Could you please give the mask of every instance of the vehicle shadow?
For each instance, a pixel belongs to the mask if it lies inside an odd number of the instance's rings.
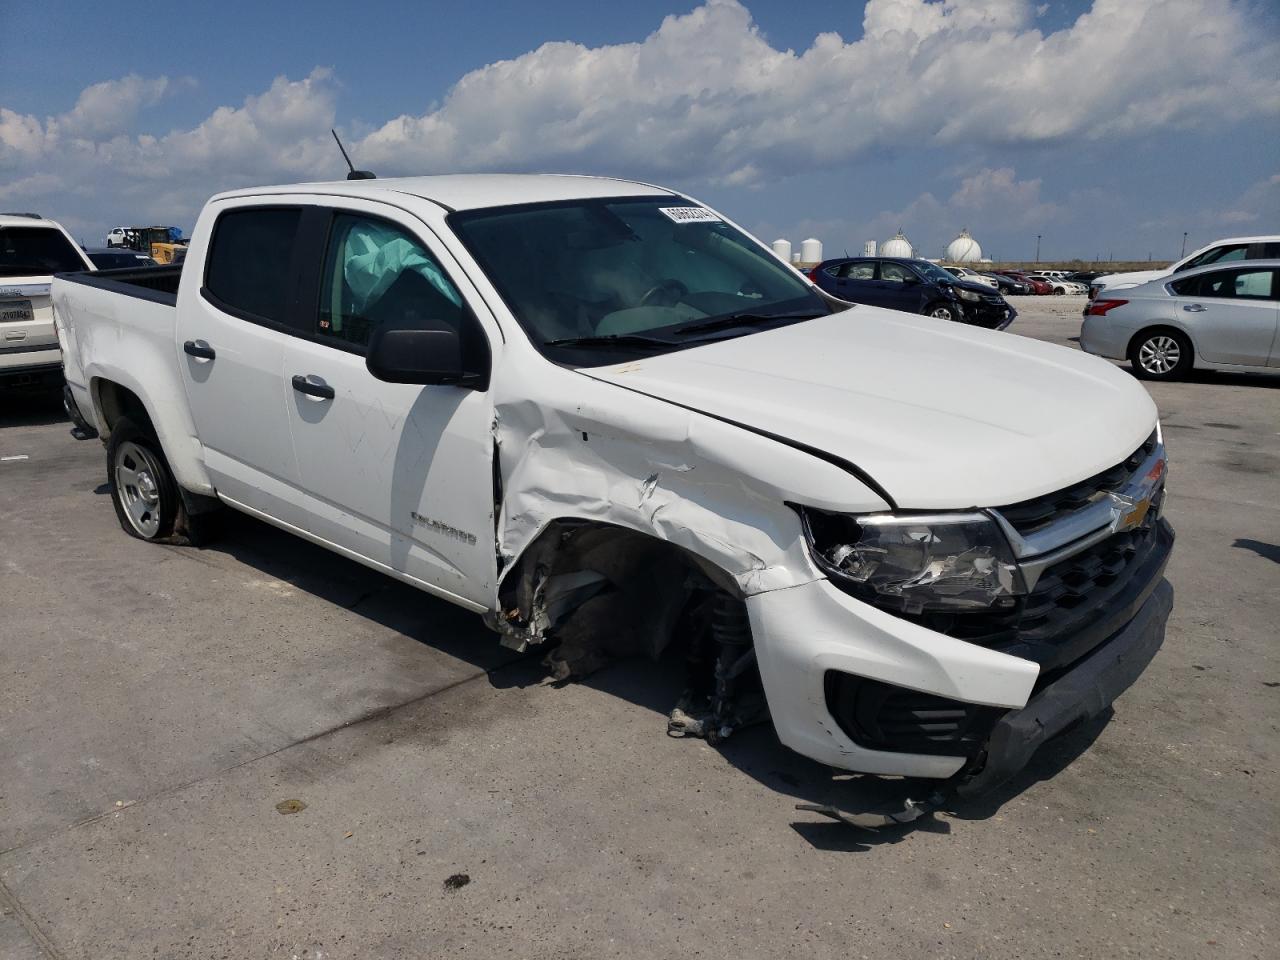
[[[243,514],[230,511],[220,518],[221,537],[200,552],[222,553],[250,567],[484,671],[489,685],[498,690],[553,684],[541,660],[549,648],[535,648],[521,655],[502,646],[476,615]],[[900,810],[907,797],[920,801],[938,789],[935,781],[852,774],[812,761],[782,746],[768,721],[738,731],[717,748],[727,762],[768,789],[799,803],[830,805],[852,812]],[[674,645],[657,661],[637,657],[613,662],[588,677],[573,681],[653,712],[653,736],[666,736],[666,717],[684,689],[685,673],[682,653]],[[1040,781],[1052,778],[1088,748],[1109,721],[1110,713],[1068,732],[1046,745],[1016,778],[985,795],[969,799],[950,799],[941,809],[951,818],[966,820],[988,819],[1010,800]],[[791,827],[815,848],[836,851],[865,851],[882,844],[900,842],[913,833],[948,834],[951,828],[946,819],[927,815],[909,824],[872,830],[858,828],[812,813],[797,813]]]
[[[0,389],[0,429],[19,426],[40,426],[69,421],[62,404],[61,387],[55,388],[38,388]]]
[[[1280,564],[1280,545],[1247,538],[1237,538],[1232,545],[1237,548],[1249,550],[1264,558]]]

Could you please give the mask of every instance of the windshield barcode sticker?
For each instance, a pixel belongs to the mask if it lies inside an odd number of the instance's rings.
[[[721,218],[705,208],[699,207],[669,207],[658,209],[675,223],[691,223],[722,222]]]

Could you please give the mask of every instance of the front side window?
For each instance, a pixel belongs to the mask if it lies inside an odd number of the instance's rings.
[[[881,262],[880,275],[881,280],[892,283],[903,284],[915,279],[910,270],[910,269],[900,264],[889,262]]]
[[[339,214],[333,218],[322,276],[317,333],[364,349],[375,329],[382,324],[402,329],[451,329],[462,335],[466,313],[462,297],[436,260],[412,234],[387,221],[351,214]]]
[[[42,275],[85,270],[86,265],[74,246],[61,231],[47,227],[0,227],[0,276],[8,277]]]
[[[526,332],[537,346],[573,349],[572,363],[592,362],[589,351],[605,348],[600,338],[627,338],[651,351],[673,349],[696,342],[691,335],[710,323],[725,324],[718,336],[749,334],[750,323],[783,315],[792,322],[830,313],[830,308],[799,275],[745,235],[709,211],[672,196],[574,201],[484,209],[452,214],[448,222],[484,270]],[[615,362],[618,353],[601,354],[594,362]],[[750,317],[746,326],[733,326],[739,317]]]
[[[1203,266],[1219,262],[1223,262],[1246,259],[1248,249],[1248,244],[1237,244],[1212,248],[1195,257],[1177,269],[1177,273],[1198,266]]]
[[[206,267],[205,288],[222,307],[253,320],[264,320],[280,324],[288,324],[290,307],[288,292],[292,285],[288,282],[297,229],[301,213],[300,208],[251,207],[224,212],[215,224]]]

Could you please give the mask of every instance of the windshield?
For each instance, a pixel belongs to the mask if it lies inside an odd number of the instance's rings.
[[[85,270],[86,266],[73,244],[58,230],[46,227],[0,227],[0,275],[8,277],[38,275]]]
[[[717,338],[751,333],[751,323],[736,324],[732,318],[740,316],[757,321],[785,314],[790,322],[831,312],[823,299],[793,270],[711,212],[674,196],[562,202],[478,210],[450,215],[450,225],[483,268],[528,335],[540,349],[572,347],[573,355],[555,356],[575,363],[616,363],[617,349],[601,357],[589,356],[591,350],[629,345],[634,351],[652,353],[691,345],[706,337],[679,336],[682,327],[690,333],[715,328]],[[615,343],[554,343],[600,337],[619,337]]]
[[[939,282],[950,283],[958,279],[957,276],[944,269],[926,261],[913,261],[912,265],[916,271],[923,275],[927,279]]]

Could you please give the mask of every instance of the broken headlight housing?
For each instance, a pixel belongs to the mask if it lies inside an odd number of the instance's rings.
[[[981,295],[974,291],[958,287],[954,287],[954,291],[960,299],[973,302],[979,302],[981,299]]]
[[[991,516],[978,512],[955,514],[889,514],[847,515],[801,508],[804,529],[814,560],[835,582],[852,594],[895,613],[918,614],[925,611],[1006,610],[1014,608],[1027,589],[1007,539]]]

